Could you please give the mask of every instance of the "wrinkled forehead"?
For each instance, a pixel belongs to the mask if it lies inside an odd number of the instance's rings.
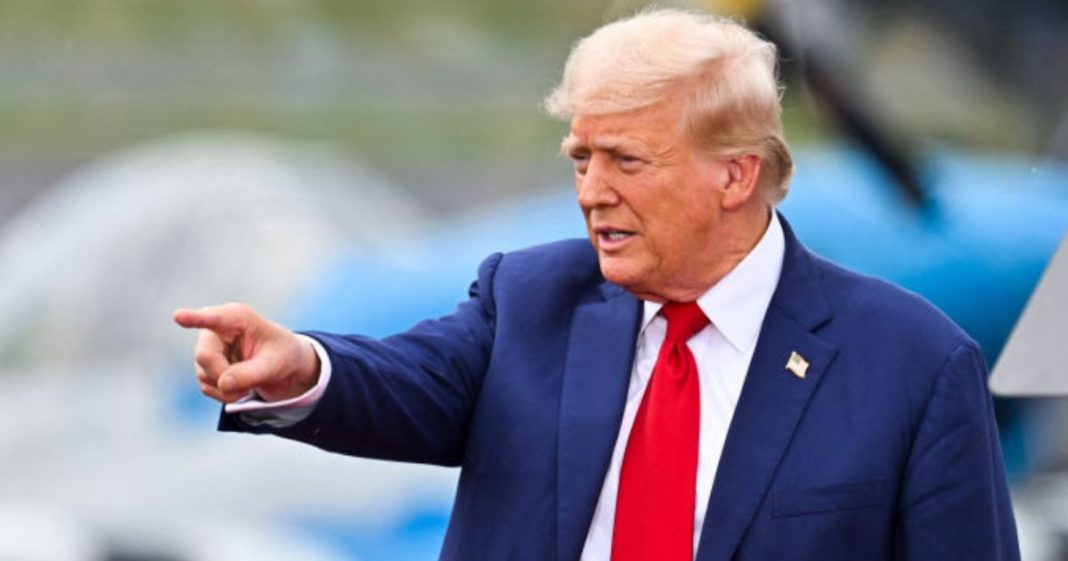
[[[561,151],[565,154],[577,148],[597,149],[613,151],[645,145],[661,145],[683,141],[686,128],[684,122],[685,117],[681,104],[670,100],[665,102],[635,109],[611,113],[577,113],[571,118],[569,131],[561,143]]]

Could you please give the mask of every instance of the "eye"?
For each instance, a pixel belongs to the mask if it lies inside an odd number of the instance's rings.
[[[580,175],[585,174],[589,163],[589,155],[582,152],[574,152],[569,155],[573,162],[576,173]]]
[[[622,154],[616,157],[616,159],[620,168],[625,172],[630,173],[639,171],[644,163],[643,159],[631,155]]]

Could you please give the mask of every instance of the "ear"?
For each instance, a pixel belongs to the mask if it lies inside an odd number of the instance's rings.
[[[725,160],[728,179],[723,187],[721,204],[725,210],[736,210],[744,206],[757,196],[757,188],[761,167],[761,162],[759,157],[753,154],[745,154]]]

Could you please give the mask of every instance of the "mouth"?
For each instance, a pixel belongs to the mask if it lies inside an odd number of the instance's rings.
[[[625,230],[613,227],[598,227],[593,230],[602,249],[614,249],[620,247],[636,235],[635,232]]]

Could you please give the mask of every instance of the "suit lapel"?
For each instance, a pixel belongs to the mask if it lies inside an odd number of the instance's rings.
[[[782,220],[786,243],[783,267],[779,283],[764,320],[754,354],[728,433],[707,509],[697,556],[697,561],[727,561],[732,557],[763,499],[812,395],[837,352],[813,332],[831,318],[830,310],[820,289],[813,257],[796,240],[786,222]],[[794,351],[810,363],[802,380],[785,368]]]
[[[589,527],[615,443],[624,408],[641,314],[640,302],[617,286],[606,284],[602,286],[603,299],[577,306],[573,316],[561,394],[558,435],[557,498],[557,559],[578,559]]]

